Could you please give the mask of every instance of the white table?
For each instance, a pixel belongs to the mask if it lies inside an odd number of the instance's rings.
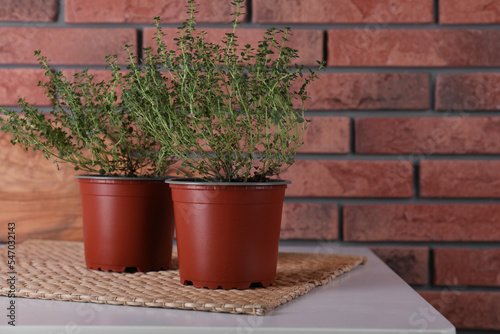
[[[49,301],[20,298],[16,298],[16,328],[7,325],[7,307],[10,299],[0,296],[0,333],[42,333],[46,334],[125,333],[219,333],[223,334],[238,333],[347,333],[351,334],[366,333],[405,333],[450,334],[455,333],[455,328],[367,248],[338,246],[316,242],[280,246],[280,251],[337,253],[368,256],[367,263],[337,278],[327,285],[315,288],[311,292],[273,310],[264,316],[239,315],[196,311],[162,309],[126,306],[119,306],[59,301]]]

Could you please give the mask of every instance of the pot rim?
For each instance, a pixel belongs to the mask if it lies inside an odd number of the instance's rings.
[[[176,177],[170,178],[165,180],[165,183],[171,184],[188,185],[212,185],[235,186],[270,186],[291,184],[291,181],[287,180],[281,180],[273,179],[266,182],[214,182],[208,181],[198,178],[185,178]]]
[[[83,174],[81,175],[76,175],[73,177],[80,179],[92,179],[113,180],[141,180],[160,181],[167,180],[171,178],[175,178],[173,176],[153,177],[136,177],[114,176],[107,175],[89,174]]]

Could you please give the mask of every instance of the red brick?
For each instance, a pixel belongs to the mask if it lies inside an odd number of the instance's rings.
[[[421,197],[472,198],[486,198],[491,197],[496,198],[500,198],[500,161],[469,161],[443,160],[441,161],[421,161],[420,166]]]
[[[58,0],[2,0],[0,10],[0,21],[24,21],[47,22],[51,22],[56,21],[58,12]]]
[[[284,203],[280,237],[282,239],[297,239],[320,240],[333,240],[338,239],[338,220],[337,205],[333,204],[305,203]]]
[[[439,30],[430,29],[422,30],[388,29],[339,29],[328,31],[328,58],[327,62],[329,66],[412,66],[416,67],[425,66],[500,66],[500,31],[483,29]]]
[[[395,161],[332,161],[310,160],[299,160],[280,176],[284,179],[293,181],[287,191],[286,196],[334,197],[371,197],[404,198],[413,196],[413,188],[412,184],[413,172],[411,163]]]
[[[429,249],[425,247],[371,247],[370,249],[381,259],[404,280],[409,284],[419,285],[428,284]]]
[[[419,291],[420,295],[430,303],[436,310],[442,314],[458,329],[469,329],[496,330],[500,329],[500,293],[496,292],[468,292],[461,289],[454,289],[446,288],[440,291]],[[431,308],[424,310],[419,310],[412,319],[417,323],[426,323],[426,317],[431,320],[435,311]]]
[[[439,22],[442,24],[479,24],[500,23],[500,4],[498,1],[486,0],[439,0]]]
[[[344,240],[349,241],[500,241],[500,204],[406,204],[402,205],[392,204],[383,205],[374,204],[370,205],[344,205]]]
[[[299,57],[295,62],[310,66],[315,66],[317,60],[323,60],[323,31],[319,30],[297,29],[292,32],[294,36],[289,36],[289,41],[286,45],[299,51],[298,53]],[[237,30],[238,43],[241,47],[246,44],[250,44],[257,49],[258,42],[264,37],[265,29],[242,29]],[[221,40],[227,36],[224,34],[232,31],[224,28],[207,28],[205,29],[199,28],[206,32],[205,41],[210,43],[214,43],[222,45]],[[143,41],[144,47],[156,47],[156,42],[154,35],[157,28],[145,28]],[[173,38],[176,37],[176,29],[170,28],[166,28],[162,30],[166,33],[165,41],[170,48],[173,44]]]
[[[477,249],[455,248],[442,248],[434,250],[434,284],[438,285],[455,286],[465,285],[486,286],[500,286],[500,249]]]
[[[487,154],[500,153],[500,117],[410,117],[406,118],[361,118],[355,120],[355,139],[356,153],[369,154],[420,154],[424,155],[437,154]]]
[[[500,110],[500,74],[473,73],[475,74],[444,74],[438,75],[436,85],[436,110],[464,110],[468,111],[485,110]]]
[[[27,102],[31,103],[35,103],[39,105],[49,105],[50,101],[45,96],[43,87],[37,87],[38,82],[44,80],[44,71],[37,69],[0,69],[0,105],[17,105],[17,103],[20,98],[26,98]]]
[[[188,1],[170,0],[150,0],[146,1],[126,0],[66,0],[65,11],[65,21],[69,23],[105,23],[109,22],[114,23],[154,23],[154,17],[160,16],[164,23],[178,23],[183,21],[188,18],[186,5]],[[196,16],[196,21],[200,23],[226,23],[233,19],[230,13],[234,12],[234,7],[230,5],[230,1],[224,0],[206,0],[202,1],[198,1],[199,7],[196,9],[200,12]],[[240,18],[241,23],[246,19]],[[246,12],[246,7],[241,12]]]
[[[306,101],[306,108],[314,110],[385,110],[389,109],[404,110],[424,110],[430,108],[429,95],[429,74],[418,73],[333,73],[319,75],[320,80],[314,81],[308,89],[311,99]]]
[[[346,117],[309,117],[310,122],[304,136],[304,143],[299,152],[304,153],[348,153],[350,149],[350,119]]]
[[[327,0],[276,0],[272,1],[264,0],[253,0],[253,18],[256,23],[376,23],[429,23],[433,22],[433,0],[423,0],[416,3],[411,0],[401,0],[396,2],[392,1],[384,0],[358,1],[360,0],[339,0],[335,1]]]
[[[0,43],[3,47],[0,51],[0,64],[36,64],[37,60],[34,54],[34,50],[41,50],[43,55],[47,57],[53,64],[97,65],[106,64],[105,56],[109,54],[118,54],[120,63],[124,63],[125,57],[123,50],[125,44],[136,45],[136,30],[125,28],[116,29],[92,28],[26,28],[2,27],[0,31]]]

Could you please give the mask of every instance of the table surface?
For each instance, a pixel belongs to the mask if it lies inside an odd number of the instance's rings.
[[[79,333],[166,333],[210,333],[347,333],[351,334],[366,333],[421,333],[456,333],[453,325],[449,322],[367,248],[341,246],[318,242],[280,245],[280,251],[334,253],[358,255],[365,255],[368,259],[367,263],[337,278],[328,284],[314,289],[305,295],[297,298],[271,311],[264,316],[242,315],[196,311],[109,305],[60,301],[37,300],[22,298],[16,298],[16,327],[7,325],[7,307],[10,300],[6,297],[0,297],[0,308],[4,314],[1,316],[0,333]]]

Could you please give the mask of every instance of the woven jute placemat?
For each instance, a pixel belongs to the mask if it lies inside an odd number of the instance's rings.
[[[136,306],[208,311],[258,315],[263,315],[272,309],[308,292],[317,286],[326,284],[338,276],[366,262],[366,258],[361,256],[303,253],[279,253],[276,281],[270,287],[241,290],[211,290],[182,285],[179,280],[179,273],[177,269],[177,255],[174,250],[171,270],[143,273],[118,273],[89,270],[85,266],[84,259],[83,242],[48,241],[27,241],[16,246],[16,297]],[[11,271],[7,266],[7,252],[2,251],[0,255],[0,272],[5,273]],[[0,295],[8,295],[9,287],[6,280],[2,279],[0,283]]]

